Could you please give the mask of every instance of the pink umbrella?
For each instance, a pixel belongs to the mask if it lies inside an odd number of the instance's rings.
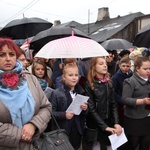
[[[98,43],[95,41],[91,39],[84,38],[75,36],[71,36],[69,37],[63,38],[55,40],[49,42],[41,48],[39,52],[37,53],[35,57],[40,57],[48,59],[51,58],[84,58],[100,56],[107,56],[109,55],[107,51]]]

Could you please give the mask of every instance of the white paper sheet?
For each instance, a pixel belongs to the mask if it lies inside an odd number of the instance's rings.
[[[124,132],[124,130],[122,127],[122,134],[118,136],[115,134],[109,136],[110,142],[111,142],[112,150],[115,150],[122,145],[128,141]]]
[[[83,103],[84,104],[85,101],[86,103],[89,98],[88,96],[84,96],[79,94],[77,94],[75,98],[70,105],[66,111],[67,112],[72,112],[76,115],[79,115],[81,112],[82,111],[80,107]]]

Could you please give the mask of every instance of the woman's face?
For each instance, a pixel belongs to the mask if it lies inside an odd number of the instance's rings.
[[[95,68],[96,74],[98,77],[103,77],[103,74],[104,76],[107,72],[107,64],[104,58],[98,58],[97,61]]]
[[[140,68],[136,68],[137,73],[142,77],[144,78],[148,78],[148,77],[150,74],[150,61],[145,61],[147,62],[143,62],[141,67]]]
[[[22,64],[23,68],[26,68],[27,66],[27,61],[24,55],[25,54],[21,54],[18,58],[18,59]]]
[[[36,64],[34,69],[35,75],[35,76],[39,78],[43,78],[45,73],[43,65],[39,64]]]
[[[0,69],[5,71],[9,71],[13,69],[15,67],[16,63],[16,54],[14,50],[11,49],[10,50],[6,44],[5,46],[3,46],[1,51],[0,52]]]

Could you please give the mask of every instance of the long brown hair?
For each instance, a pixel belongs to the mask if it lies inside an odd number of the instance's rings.
[[[94,85],[96,73],[96,71],[95,67],[98,61],[96,61],[100,58],[106,59],[105,58],[101,56],[99,57],[94,57],[91,59],[90,66],[87,78],[90,86],[92,90],[94,89]],[[109,74],[107,71],[106,75],[109,79],[110,78]]]
[[[32,74],[36,76],[35,73],[35,68],[37,64],[39,64],[43,66],[44,70],[44,74],[43,79],[44,79],[48,82],[48,86],[51,87],[52,87],[53,84],[51,79],[48,77],[47,72],[47,67],[44,61],[43,61],[39,59],[39,60],[33,62],[32,70]]]

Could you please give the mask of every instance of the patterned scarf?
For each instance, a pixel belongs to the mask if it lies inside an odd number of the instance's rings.
[[[103,83],[105,83],[109,81],[109,79],[106,75],[103,79],[99,78],[97,75],[94,77]]]
[[[41,86],[43,91],[45,91],[45,90],[48,86],[48,82],[44,79],[37,78]]]
[[[15,125],[19,127],[21,127],[26,123],[32,118],[34,113],[34,109],[35,103],[31,93],[28,87],[27,82],[25,78],[25,76],[23,72],[22,65],[19,61],[16,61],[16,65],[14,69],[11,71],[6,71],[0,70],[0,100],[5,106],[9,111],[11,116],[12,122]]]

